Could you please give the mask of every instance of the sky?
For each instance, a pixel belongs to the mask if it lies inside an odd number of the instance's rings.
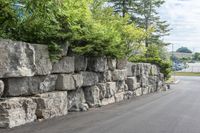
[[[171,43],[174,44],[174,48],[175,50],[178,48],[183,46],[186,47],[190,48],[192,51],[196,52],[200,52],[200,0],[166,0],[166,3],[159,9],[159,13],[160,13],[162,19],[168,21],[169,25],[170,23],[170,28],[172,28],[171,35],[165,38],[166,41]],[[168,49],[171,50],[172,50],[172,46],[169,46]]]

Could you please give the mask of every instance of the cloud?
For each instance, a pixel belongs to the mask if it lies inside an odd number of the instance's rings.
[[[200,5],[200,0],[166,0],[166,2],[163,6],[163,7],[159,9],[159,13],[161,14],[161,18],[168,21],[168,22],[171,26],[172,30],[173,29],[170,36],[165,38],[165,40],[174,44],[175,46],[175,48],[177,48],[181,46],[185,46],[195,50],[196,51],[200,51]]]

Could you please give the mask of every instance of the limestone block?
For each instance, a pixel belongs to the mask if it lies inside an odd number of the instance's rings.
[[[125,69],[121,70],[114,70],[112,73],[112,79],[115,81],[121,81],[126,79],[127,77],[127,70]]]
[[[100,91],[98,87],[96,86],[90,86],[92,87],[88,87],[84,88],[84,92],[86,101],[90,108],[91,107],[99,107],[100,105]]]
[[[119,92],[121,93],[116,93],[114,97],[115,97],[115,102],[119,102],[124,100],[124,94],[126,93],[123,92]]]
[[[87,58],[83,56],[80,56],[76,55],[75,58],[75,71],[78,72],[82,71],[86,71],[87,67]]]
[[[60,74],[58,77],[56,84],[56,90],[75,90],[76,88],[75,81],[72,75],[70,74]]]
[[[117,81],[116,84],[117,89],[116,87],[117,92],[128,91],[128,87],[126,83],[124,82],[126,81]]]
[[[108,71],[103,72],[99,73],[98,72],[99,82],[103,83],[107,82],[111,82],[112,80],[112,72],[108,70]]]
[[[47,45],[31,44],[34,48],[35,52],[35,60],[36,70],[35,75],[47,75],[51,73],[52,69],[52,64],[49,57],[48,47]]]
[[[126,68],[127,64],[127,60],[125,59],[118,59],[116,64],[116,68],[121,70]]]
[[[90,57],[92,58],[88,58],[88,70],[96,72],[106,72],[104,71],[108,70],[107,61],[107,59],[103,57]]]
[[[143,93],[142,88],[137,88],[139,89],[134,90],[134,95],[137,96],[142,96]]]
[[[68,57],[64,57],[59,61],[53,64],[52,74],[53,73],[59,74],[59,73],[63,74],[74,73],[75,69],[75,61],[74,57],[72,57],[66,56]]]
[[[33,101],[37,103],[37,105],[36,114],[38,119],[46,119],[53,118],[53,117],[66,115],[68,112],[68,102],[67,91],[63,91],[59,92],[51,92],[42,94],[38,94],[34,97],[32,97]]]
[[[3,101],[0,101],[0,128],[10,128],[22,125],[28,123],[32,122],[37,119],[35,114],[37,105],[36,104],[32,99],[28,98],[10,98],[12,99],[7,99]]]
[[[118,60],[114,59],[108,58],[107,61],[108,69],[112,71],[116,69],[117,61]]]
[[[106,85],[106,91],[105,98],[109,98],[113,96],[114,96],[114,95],[117,91],[116,82],[107,82]]]
[[[99,88],[100,92],[100,100],[104,99],[107,93],[107,90],[106,83],[98,83],[97,86]]]
[[[92,86],[98,83],[99,80],[98,75],[97,73],[91,72],[81,72],[83,79],[83,85],[84,87],[91,86]]]
[[[128,77],[126,81],[126,83],[128,86],[128,90],[133,91],[137,88],[138,84],[137,86],[137,81],[136,77]]]
[[[3,95],[4,91],[4,83],[1,79],[0,81],[0,97]]]
[[[55,87],[57,76],[55,75],[49,75],[47,76],[38,76],[32,77],[14,78],[8,78],[5,83],[6,84],[6,88],[5,92],[6,96],[28,96],[36,94],[41,93],[52,91],[56,90],[55,89]]]
[[[108,105],[114,103],[115,103],[115,99],[114,96],[110,98],[104,98],[101,102],[102,107],[103,106]]]
[[[83,90],[84,89],[80,88],[79,89],[71,91],[68,91],[68,111],[86,111],[86,109],[89,109],[85,106],[83,105],[87,103],[86,102]]]
[[[17,77],[31,76],[38,75],[45,75],[49,74],[52,68],[51,61],[50,63],[49,57],[48,46],[44,45],[34,44],[29,44],[29,43],[6,40],[1,39],[0,42],[0,78]]]

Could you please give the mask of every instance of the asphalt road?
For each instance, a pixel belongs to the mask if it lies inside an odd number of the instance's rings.
[[[158,93],[132,99],[131,100],[107,106],[97,109],[90,110],[89,112],[68,114],[70,115],[41,122],[37,122],[33,123],[23,126],[11,129],[1,130],[0,129],[0,133],[200,133],[200,77],[178,77],[181,81],[177,84],[172,86],[172,90],[162,93]]]

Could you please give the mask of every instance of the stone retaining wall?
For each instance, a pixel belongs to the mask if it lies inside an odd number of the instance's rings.
[[[89,108],[98,107],[128,99],[134,96],[138,96],[167,89],[164,83],[163,74],[160,73],[158,68],[154,65],[142,63],[138,64],[129,63],[125,60],[119,60],[102,57],[96,58],[92,57],[76,56],[78,55],[70,56],[66,55],[59,61],[53,64],[49,59],[48,47],[44,45],[32,44],[21,42],[16,42],[8,40],[0,40],[0,100],[0,127],[2,128],[13,127],[32,122],[38,119],[46,119],[58,116],[66,115],[70,111],[87,111]]]

